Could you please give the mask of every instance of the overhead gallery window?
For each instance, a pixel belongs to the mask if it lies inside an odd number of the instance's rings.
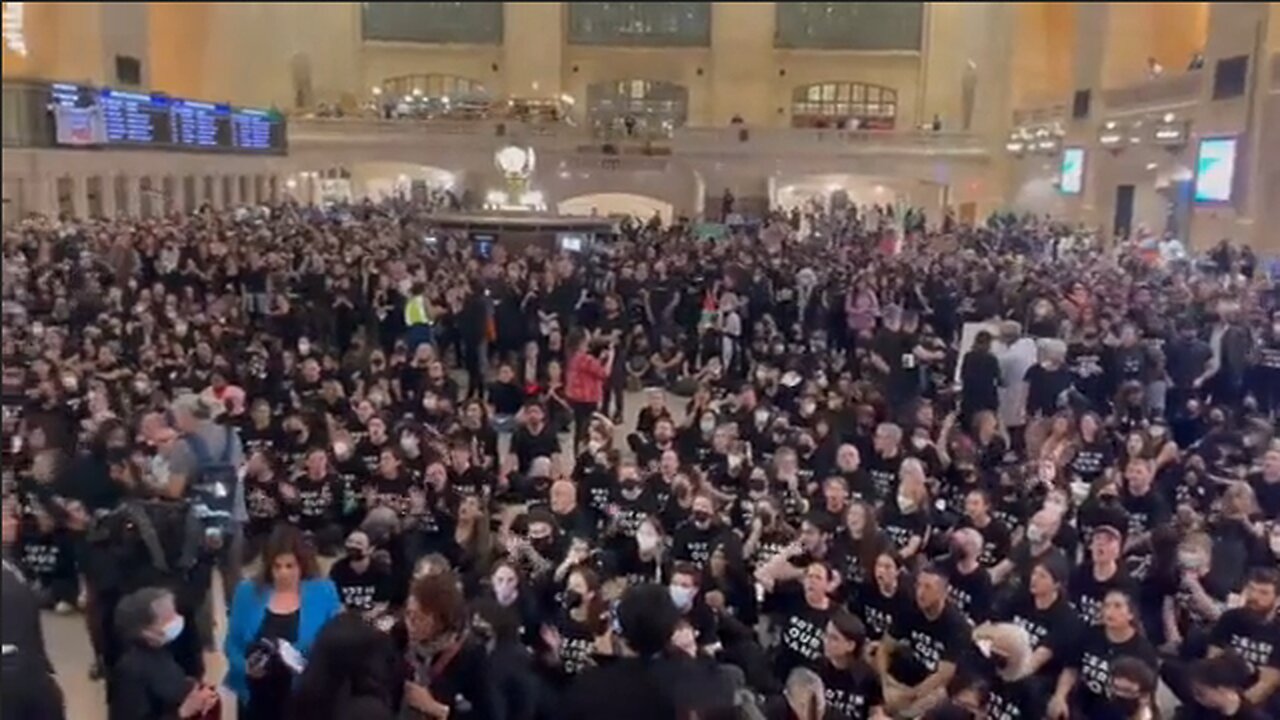
[[[365,40],[434,43],[499,44],[503,41],[503,2],[366,2],[361,4],[362,24],[362,35]]]
[[[590,45],[677,46],[708,46],[710,41],[711,2],[631,2],[609,3],[569,2],[568,35],[570,43]]]
[[[791,113],[793,127],[823,127],[847,129],[893,129],[898,109],[897,90],[882,86],[855,82],[824,82],[794,88]]]
[[[587,89],[587,114],[593,129],[598,135],[615,136],[668,137],[675,129],[686,124],[688,113],[688,90],[684,86],[669,82],[640,79],[626,79],[590,84]]]
[[[924,6],[923,2],[776,2],[776,25],[775,46],[781,48],[858,50],[903,50],[918,51],[921,47]]]

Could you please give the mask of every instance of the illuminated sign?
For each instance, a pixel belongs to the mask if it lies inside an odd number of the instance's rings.
[[[1081,148],[1069,147],[1064,150],[1061,167],[1060,191],[1066,194],[1079,194],[1082,190],[1084,176],[1085,150]]]
[[[1197,202],[1227,202],[1231,201],[1237,146],[1237,139],[1233,137],[1202,139],[1199,148],[1194,189],[1194,197]]]

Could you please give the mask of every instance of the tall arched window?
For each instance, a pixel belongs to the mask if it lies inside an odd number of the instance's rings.
[[[898,108],[897,91],[887,87],[857,82],[823,82],[794,88],[792,102],[792,127],[824,127],[854,129],[893,129]]]
[[[688,112],[688,90],[684,86],[670,82],[639,79],[624,79],[591,84],[587,89],[587,116],[595,133],[603,135],[654,137],[665,137],[686,123]]]

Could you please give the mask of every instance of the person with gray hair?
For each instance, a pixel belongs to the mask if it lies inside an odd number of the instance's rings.
[[[770,709],[767,717],[792,717],[801,720],[822,720],[826,714],[825,686],[818,674],[806,668],[796,668],[787,677],[782,697],[786,705]]]
[[[1035,340],[1023,335],[1021,324],[1013,321],[1003,321],[999,327],[1000,339],[1004,348],[997,356],[1001,374],[999,397],[999,417],[1015,444],[1015,450],[1020,446],[1024,434],[1020,431],[1027,423],[1026,401],[1028,392],[1027,371],[1037,363],[1038,352]]]
[[[1073,378],[1065,363],[1067,352],[1066,343],[1058,339],[1046,339],[1041,341],[1039,348],[1039,362],[1027,370],[1025,377],[1027,385],[1026,412],[1027,417],[1048,417],[1053,415],[1062,407],[1066,393],[1073,387]]]
[[[146,587],[127,595],[116,606],[114,619],[117,632],[127,649],[113,669],[108,694],[109,715],[112,720],[158,720],[200,718],[216,708],[220,701],[216,689],[186,675],[167,646],[182,634],[186,619],[176,611],[173,593],[162,588]]]

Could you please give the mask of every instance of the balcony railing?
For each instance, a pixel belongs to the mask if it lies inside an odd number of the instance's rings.
[[[1033,125],[1046,125],[1058,121],[1065,121],[1068,117],[1068,109],[1066,104],[1055,104],[1053,105],[1015,110],[1013,114],[1013,127],[1019,127]]]
[[[290,124],[290,143],[378,142],[411,135],[444,137],[452,144],[492,144],[495,140],[535,144],[539,149],[590,155],[632,158],[677,155],[754,152],[770,154],[876,153],[985,156],[988,149],[982,136],[967,133],[920,131],[863,131],[799,128],[759,128],[743,125],[677,128],[670,139],[616,138],[603,140],[581,127],[564,124],[534,124],[495,120],[454,121],[450,120],[408,121],[353,118],[295,119]]]
[[[1161,109],[1192,105],[1198,102],[1204,89],[1205,75],[1204,70],[1193,70],[1179,74],[1162,76],[1126,86],[1104,90],[1102,94],[1103,102],[1108,113],[1142,112]]]

